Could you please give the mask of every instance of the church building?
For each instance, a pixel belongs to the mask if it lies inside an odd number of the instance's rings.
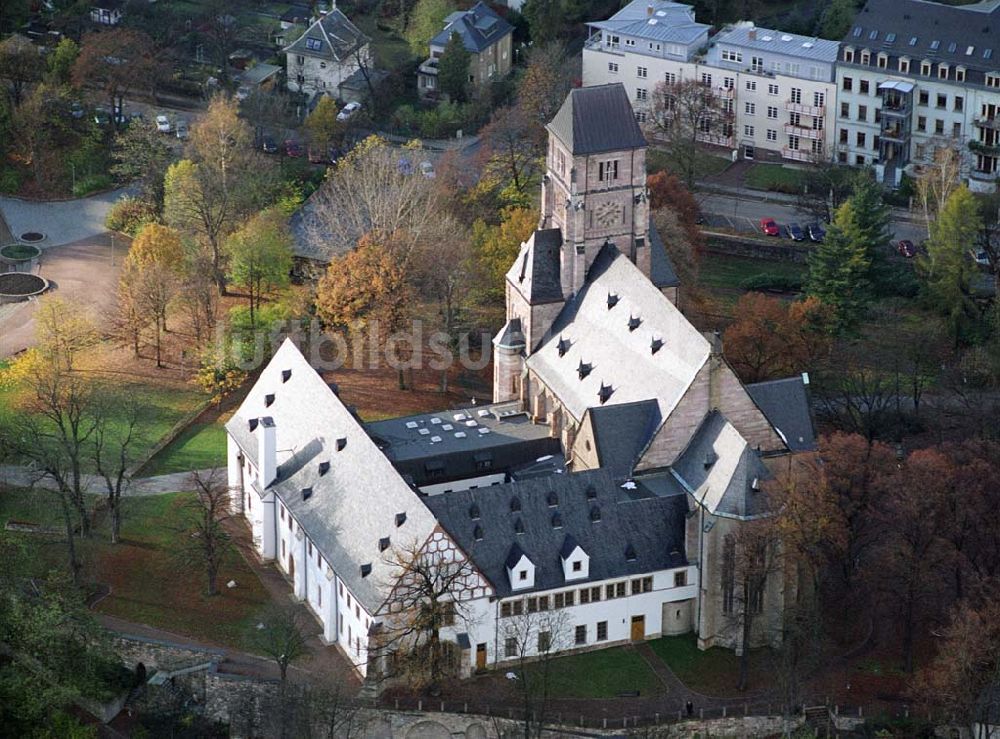
[[[446,567],[464,567],[461,583],[444,596],[456,602],[441,635],[455,643],[464,675],[541,651],[589,649],[694,631],[702,648],[774,642],[786,600],[795,597],[794,579],[777,570],[751,596],[755,615],[749,636],[739,627],[732,547],[740,527],[769,514],[762,483],[815,444],[806,376],[744,386],[725,360],[717,336],[703,336],[676,307],[679,285],[662,241],[650,221],[645,168],[646,144],[621,84],[574,89],[550,124],[541,221],[506,275],[506,322],[495,338],[493,403],[364,424],[347,408],[290,341],[280,347],[228,425],[229,483],[261,559],[272,560],[316,616],[327,642],[338,645],[362,674],[387,674],[393,661],[378,648],[399,614],[398,552],[416,552]]]

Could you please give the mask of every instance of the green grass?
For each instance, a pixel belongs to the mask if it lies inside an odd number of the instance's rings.
[[[375,57],[375,66],[380,69],[397,69],[413,61],[414,57],[406,39],[394,31],[384,30],[385,21],[382,21],[383,28],[379,27],[379,19],[373,15],[357,15],[352,18],[352,22],[370,38],[372,47]]]
[[[662,694],[664,687],[650,667],[634,649],[627,647],[619,647],[577,654],[556,659],[550,663],[550,688],[552,697],[558,699],[614,699],[624,692],[639,691],[640,696],[645,697]]]
[[[26,260],[39,255],[40,251],[37,247],[25,244],[9,244],[0,249],[0,256],[13,260]]]
[[[223,426],[218,423],[194,423],[187,428],[175,439],[151,459],[143,468],[141,472],[142,476],[149,476],[203,469],[224,466],[226,462],[226,435]]]
[[[806,265],[788,261],[776,261],[720,255],[709,252],[704,255],[699,271],[699,283],[706,287],[734,289],[742,289],[743,281],[750,277],[767,274],[793,278],[804,279],[808,272]]]
[[[701,152],[702,157],[699,166],[700,171],[699,178],[719,174],[728,168],[733,163],[729,158],[705,152]],[[647,151],[647,172],[652,173],[665,170],[676,174],[676,170],[666,150],[651,147]]]
[[[745,179],[746,186],[752,189],[774,191],[795,194],[801,190],[806,173],[802,170],[789,167],[779,164],[754,164],[747,172]]]
[[[736,694],[740,657],[732,650],[715,647],[702,651],[697,648],[697,638],[693,633],[679,636],[663,637],[647,642],[653,651],[667,664],[677,677],[691,689],[709,695],[724,696]],[[767,651],[763,650],[750,650],[750,689],[765,687]]]

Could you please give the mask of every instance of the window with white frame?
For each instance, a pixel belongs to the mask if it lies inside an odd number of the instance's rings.
[[[740,63],[742,63],[742,53],[736,50],[722,49],[721,56],[722,61]]]
[[[779,85],[772,83],[768,83],[768,94],[771,95],[775,95],[775,96],[779,94]]]
[[[757,84],[755,80],[746,80],[746,91],[756,91],[757,87]]]
[[[636,75],[640,78],[647,78],[648,74],[648,70],[647,67],[639,66],[638,65]]]
[[[898,69],[900,73],[908,74],[910,70],[910,59],[905,57],[901,57],[898,61]]]
[[[712,75],[708,73],[701,73],[701,83],[706,86],[710,87],[712,84]]]
[[[862,50],[860,56],[860,63],[866,66],[870,64],[870,52],[867,50]]]
[[[744,135],[748,137],[753,137],[755,133],[754,126],[750,125],[744,125]]]
[[[666,85],[671,86],[676,85],[677,81],[677,77],[676,73],[672,72],[666,72],[664,76],[664,80]]]
[[[724,77],[723,86],[725,90],[730,90],[734,89],[735,83],[734,78],[730,77]]]
[[[790,101],[795,104],[802,104],[802,92],[801,88],[797,88],[793,87],[790,92]]]
[[[825,107],[825,93],[818,91],[814,91],[813,96],[813,107]]]
[[[611,73],[617,74],[619,70],[619,64],[614,62],[608,62],[608,71]]]
[[[770,119],[777,119],[779,114],[778,108],[775,106],[767,106],[767,117]]]
[[[773,129],[767,129],[766,133],[766,137],[768,141],[773,142],[777,142],[777,130]]]
[[[624,43],[626,47],[634,47],[636,43],[635,40],[636,39],[626,38]]]
[[[636,88],[636,101],[646,101],[648,98],[648,90],[645,88]]]
[[[745,102],[745,115],[755,115],[755,103],[751,102]]]
[[[764,59],[761,57],[753,56],[751,60],[751,70],[754,72],[762,72],[764,69]]]

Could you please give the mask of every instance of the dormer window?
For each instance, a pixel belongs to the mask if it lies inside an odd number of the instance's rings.
[[[471,520],[480,520],[480,509],[477,503],[473,503],[470,507],[469,512],[469,516]]]
[[[389,548],[390,544],[390,537],[384,537],[379,540],[378,547],[379,551],[383,552]]]
[[[966,82],[966,69],[963,67],[956,67],[955,72],[955,80],[958,82]]]
[[[949,68],[947,64],[941,63],[938,67],[938,75],[939,79],[948,79],[949,72]]]
[[[579,363],[577,370],[580,381],[584,379],[589,375],[592,370],[592,364],[588,363],[585,363],[581,360]]]
[[[510,505],[510,513],[516,513],[522,511],[521,503],[518,497],[514,496],[511,500]]]
[[[877,67],[881,69],[886,69],[888,65],[888,55],[884,53],[879,53],[877,57]]]
[[[920,74],[924,76],[930,76],[931,72],[931,62],[926,60],[921,62],[920,69]]]
[[[329,470],[331,465],[329,461],[324,461],[319,464],[318,469],[320,477],[324,476]]]
[[[870,52],[867,50],[862,50],[860,54],[860,61],[861,65],[868,66],[870,63]]]
[[[580,572],[582,568],[582,562],[578,560],[572,562],[572,571],[575,572]]]
[[[614,391],[612,386],[603,384],[602,382],[598,395],[599,400],[602,405],[608,401],[612,395]]]
[[[558,505],[558,495],[553,491],[548,493],[547,498],[547,503],[548,507],[554,507]]]
[[[520,570],[518,574],[518,579],[519,581],[523,581],[527,580],[528,574],[527,570]]]
[[[619,296],[616,294],[609,293],[607,300],[607,306],[609,310],[617,305],[619,301]]]
[[[661,339],[655,338],[651,340],[651,353],[655,355],[662,347],[664,343]]]
[[[628,324],[628,328],[631,333],[640,326],[642,322],[641,318],[632,316],[629,317]]]
[[[361,565],[360,571],[362,578],[365,578],[372,573],[372,566],[369,562],[365,564]]]
[[[281,375],[282,379],[282,383],[286,383],[290,378],[292,374],[292,369],[287,369],[282,371]]]
[[[560,337],[557,346],[558,357],[563,357],[568,351],[571,345],[569,340],[564,338]]]
[[[637,555],[635,549],[630,543],[625,550],[625,555],[626,561],[631,562],[637,560]]]
[[[848,47],[844,49],[844,61],[847,63],[854,63],[855,53],[855,49]]]
[[[905,57],[901,57],[898,61],[898,68],[901,73],[908,74],[910,71],[910,59]]]
[[[406,521],[406,512],[396,513],[395,519],[395,523],[396,527],[401,527]]]

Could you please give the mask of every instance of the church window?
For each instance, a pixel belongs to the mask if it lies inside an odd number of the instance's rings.
[[[608,636],[607,629],[608,624],[607,621],[597,622],[597,635],[596,637],[598,641],[602,641],[607,640]]]
[[[674,587],[683,587],[687,585],[687,570],[676,572],[674,574]]]
[[[734,613],[735,589],[735,540],[731,535],[726,537],[723,546],[722,569],[722,585],[723,613],[728,615]]]
[[[612,181],[618,179],[618,170],[619,160],[606,160],[598,163],[598,177],[599,181],[606,182]]]

